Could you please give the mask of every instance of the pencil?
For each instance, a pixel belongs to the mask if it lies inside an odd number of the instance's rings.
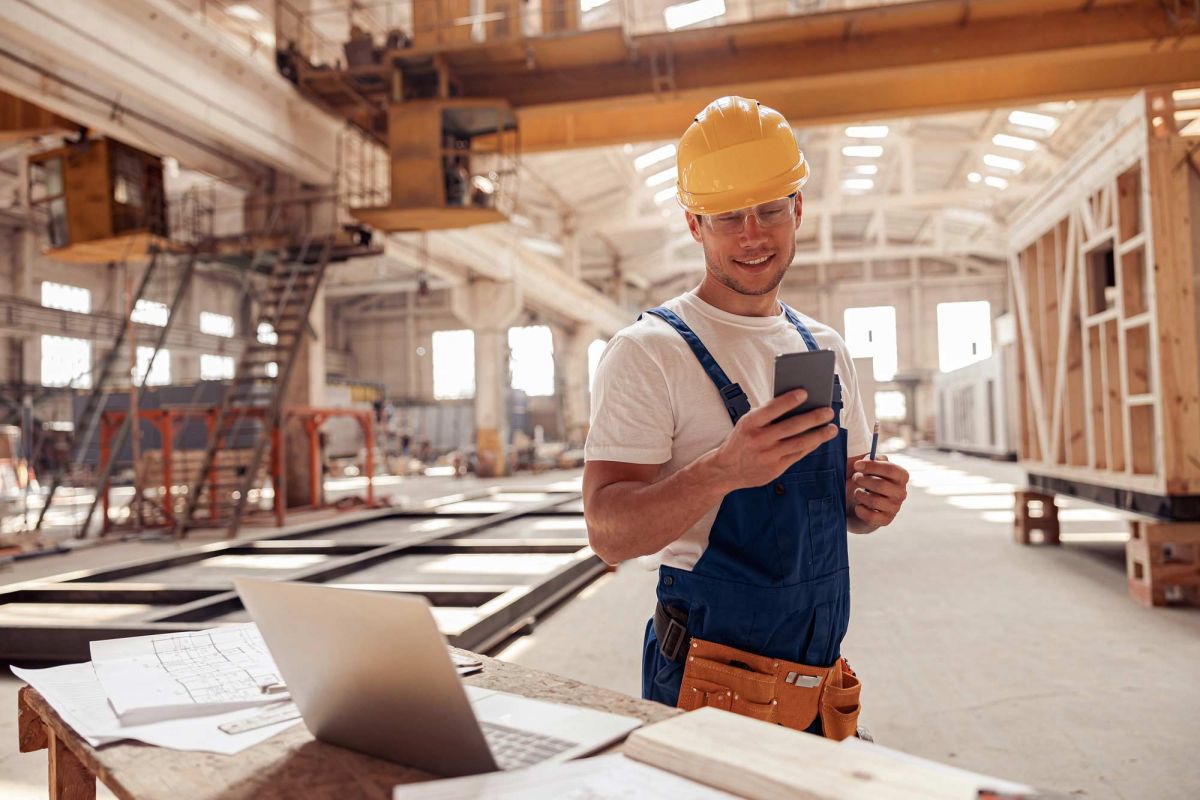
[[[869,460],[876,460],[876,455],[879,436],[879,423],[875,421],[873,429]]]

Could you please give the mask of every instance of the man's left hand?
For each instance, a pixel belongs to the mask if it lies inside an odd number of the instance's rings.
[[[880,455],[874,460],[864,458],[853,464],[854,473],[851,479],[853,487],[853,509],[855,517],[872,529],[892,524],[907,496],[907,484],[910,476],[905,469],[888,461],[886,456]]]

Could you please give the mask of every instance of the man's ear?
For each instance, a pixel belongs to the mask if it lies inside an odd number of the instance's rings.
[[[795,207],[796,224],[798,228],[802,222],[803,212],[803,196],[801,192],[797,192]]]
[[[687,222],[689,230],[693,238],[697,242],[702,243],[702,238],[700,230],[701,221],[698,216],[689,212],[685,212],[685,218]]]

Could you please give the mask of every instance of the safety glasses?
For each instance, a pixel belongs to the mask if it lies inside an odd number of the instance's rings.
[[[703,221],[713,231],[720,234],[740,234],[745,228],[747,218],[753,214],[760,227],[769,228],[785,224],[795,213],[796,194],[787,197],[742,210],[714,215],[706,215],[702,217]]]

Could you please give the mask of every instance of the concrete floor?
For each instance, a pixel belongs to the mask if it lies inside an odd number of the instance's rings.
[[[845,652],[865,684],[863,721],[882,744],[968,768],[1088,798],[1194,798],[1200,795],[1200,761],[1194,757],[1200,724],[1200,609],[1143,609],[1127,598],[1124,575],[1124,524],[1111,512],[1076,502],[1063,503],[1063,548],[1022,548],[1011,543],[1011,484],[1020,484],[1022,472],[1013,465],[919,450],[895,458],[912,471],[914,483],[906,509],[892,529],[852,538],[854,610]],[[510,643],[499,656],[633,694],[638,692],[642,632],[653,601],[654,574],[630,564],[602,578],[540,622],[533,634]],[[15,715],[0,713],[0,798],[44,798],[45,756],[15,754]],[[55,561],[48,574],[137,558],[171,545],[136,542],[25,563],[20,570]],[[18,681],[0,676],[0,708],[13,709]],[[419,486],[436,496],[436,483]]]
[[[844,652],[864,683],[862,720],[881,744],[966,768],[1087,798],[1200,798],[1200,760],[1195,756],[1200,733],[1200,609],[1144,609],[1127,598],[1123,546],[1127,526],[1110,511],[1064,500],[1062,548],[1023,548],[1011,543],[1012,488],[1023,476],[1014,465],[920,450],[897,458],[912,472],[914,485],[904,512],[890,529],[851,539],[854,608]],[[500,657],[630,693],[638,693],[642,633],[653,602],[655,575],[628,563],[542,622],[533,635],[513,642]]]

